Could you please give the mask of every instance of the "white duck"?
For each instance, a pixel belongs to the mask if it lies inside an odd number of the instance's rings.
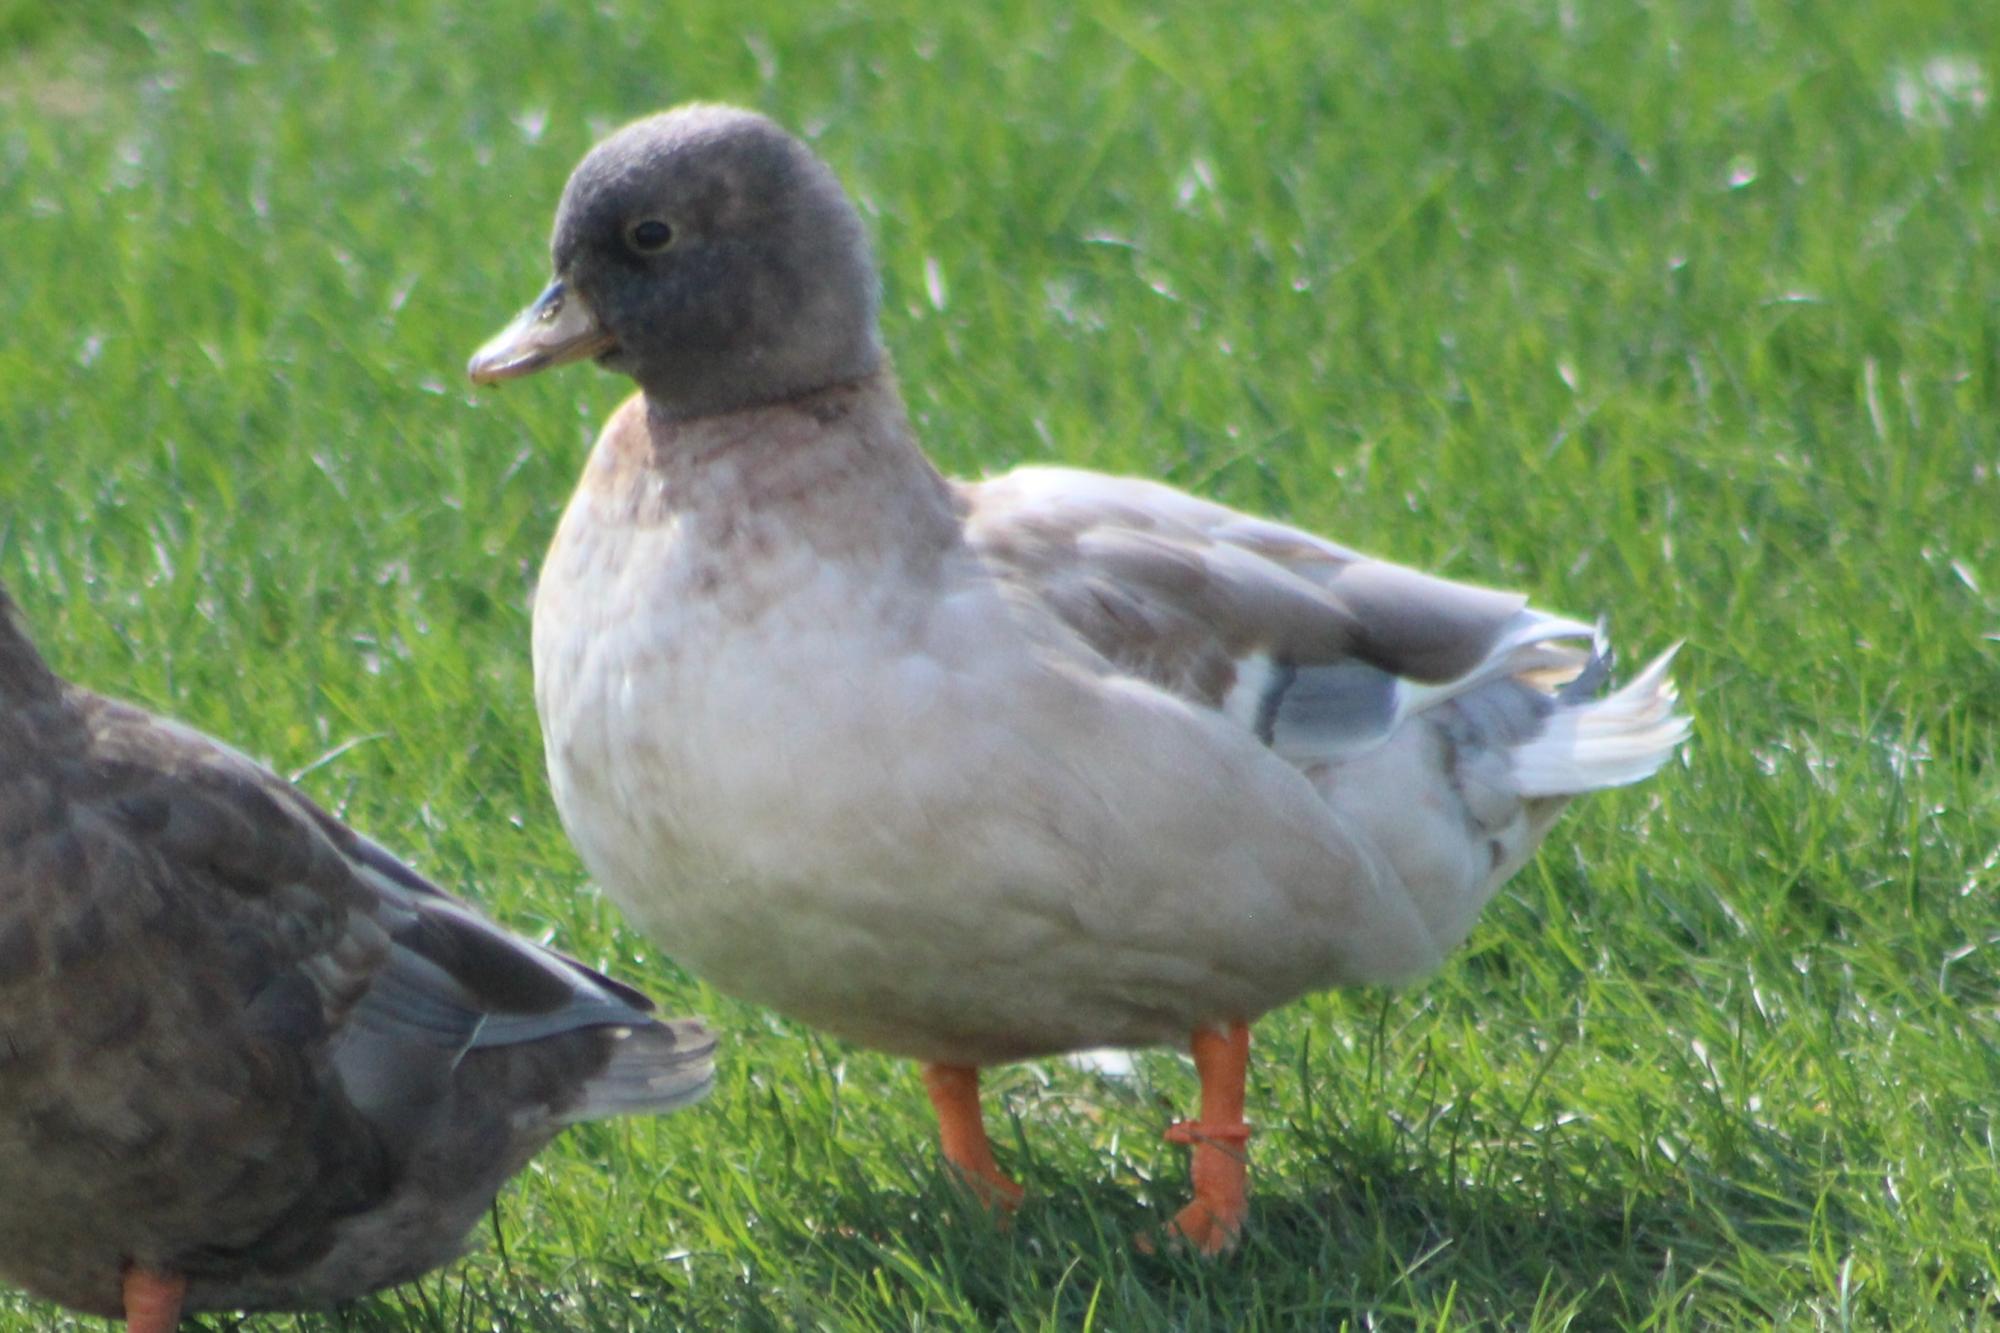
[[[484,384],[588,356],[641,386],[607,423],[551,547],[533,609],[536,692],[553,790],[565,825],[595,877],[638,924],[717,986],[853,1041],[923,1061],[948,1160],[996,1204],[1019,1198],[990,1155],[976,1096],[980,1066],[1086,1048],[1191,1041],[1203,1089],[1200,1119],[1170,1132],[1194,1147],[1194,1198],[1173,1226],[1210,1253],[1231,1245],[1246,1218],[1243,1094],[1250,1022],[1315,989],[1409,980],[1438,967],[1573,795],[1650,776],[1687,734],[1662,657],[1621,690],[1597,697],[1606,664],[1586,624],[1529,609],[1521,596],[1436,579],[1146,481],[1040,466],[973,483],[944,480],[920,452],[877,335],[877,280],[860,221],[828,167],[767,118],[719,105],[689,105],[627,126],[593,149],[568,181],[554,226],[554,283],[469,365]]]

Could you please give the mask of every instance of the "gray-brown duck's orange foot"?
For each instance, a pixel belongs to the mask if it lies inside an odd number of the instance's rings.
[[[127,1333],[175,1333],[187,1287],[186,1278],[156,1273],[134,1266],[127,1269],[123,1279],[123,1299]]]

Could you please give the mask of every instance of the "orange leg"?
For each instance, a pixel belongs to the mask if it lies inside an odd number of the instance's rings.
[[[127,1333],[172,1333],[177,1326],[187,1287],[186,1279],[148,1271],[135,1266],[127,1268],[123,1280],[123,1297]]]
[[[1170,1141],[1191,1145],[1194,1198],[1175,1218],[1170,1230],[1205,1255],[1217,1255],[1233,1247],[1241,1232],[1247,1215],[1247,1141],[1253,1131],[1243,1118],[1249,1044],[1248,1025],[1232,1021],[1225,1030],[1201,1030],[1192,1035],[1192,1050],[1201,1087],[1200,1120],[1173,1125],[1165,1135]]]
[[[995,1162],[983,1124],[978,1092],[979,1074],[976,1067],[924,1063],[921,1073],[939,1121],[943,1154],[984,1204],[1004,1214],[1019,1204],[1024,1192],[1020,1186],[1003,1175]]]

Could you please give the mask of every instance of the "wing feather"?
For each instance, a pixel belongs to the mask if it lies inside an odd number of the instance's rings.
[[[1381,744],[1411,717],[1503,677],[1522,677],[1550,687],[1578,675],[1591,660],[1592,625],[1531,609],[1522,595],[1446,580],[1364,555],[1283,524],[1256,519],[1154,482],[1055,468],[1025,468],[961,490],[968,540],[992,571],[1016,593],[1038,601],[1117,669],[1225,713],[1297,765],[1336,760]]]

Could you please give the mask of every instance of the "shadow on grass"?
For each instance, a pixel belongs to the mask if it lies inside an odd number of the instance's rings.
[[[983,1326],[1172,1326],[1184,1329],[1336,1326],[1343,1321],[1435,1319],[1448,1310],[1455,1325],[1615,1327],[1632,1325],[1675,1305],[1762,1323],[1778,1317],[1737,1286],[1747,1260],[1789,1268],[1803,1264],[1817,1190],[1807,1167],[1743,1184],[1717,1177],[1681,1176],[1639,1193],[1617,1169],[1602,1173],[1614,1186],[1598,1186],[1588,1170],[1515,1177],[1503,1184],[1455,1183],[1442,1160],[1414,1161],[1392,1148],[1358,1153],[1337,1149],[1316,1158],[1324,1188],[1304,1192],[1273,1183],[1253,1195],[1251,1229],[1237,1253],[1208,1262],[1177,1251],[1143,1254],[1134,1238],[1153,1234],[1184,1200],[1185,1182],[1177,1177],[1138,1183],[1031,1173],[1029,1200],[1008,1228],[997,1227],[941,1173],[922,1192],[876,1191],[828,1200],[829,1226],[787,1239],[820,1255],[805,1264],[826,1274],[830,1296],[847,1283],[897,1287],[908,1309],[936,1311],[942,1296]],[[1846,1229],[1821,1210],[1819,1226]]]
[[[909,1189],[870,1185],[856,1162],[785,1191],[786,1207],[759,1213],[739,1242],[652,1264],[592,1255],[438,1274],[389,1298],[297,1323],[257,1320],[241,1327],[408,1333],[498,1327],[522,1330],[774,1329],[808,1327],[1281,1329],[1380,1325],[1507,1328],[1636,1327],[1673,1308],[1701,1323],[1768,1324],[1784,1315],[1748,1294],[1789,1285],[1743,1281],[1763,1265],[1795,1270],[1807,1264],[1808,1228],[1849,1229],[1816,1201],[1820,1169],[1777,1142],[1747,1145],[1739,1181],[1693,1165],[1647,1189],[1593,1136],[1561,1131],[1484,1155],[1493,1180],[1453,1180],[1451,1157],[1427,1154],[1415,1137],[1367,1136],[1359,1146],[1294,1129],[1285,1176],[1253,1174],[1252,1225],[1239,1251],[1221,1261],[1137,1248],[1186,1198],[1182,1170],[1149,1179],[1122,1157],[1108,1173],[1102,1159],[1013,1158],[1030,1197],[1010,1223],[997,1223],[928,1155],[905,1159]]]

